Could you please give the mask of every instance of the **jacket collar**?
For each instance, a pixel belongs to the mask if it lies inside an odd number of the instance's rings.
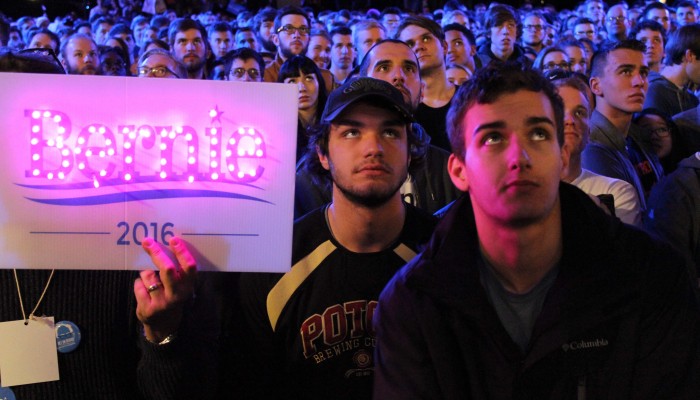
[[[614,244],[621,222],[606,216],[581,190],[562,182],[559,189],[561,199],[564,248],[557,279],[550,290],[533,332],[533,342],[540,343],[545,347],[531,350],[543,354],[561,345],[569,332],[579,332],[590,324],[600,323],[601,319],[612,318],[627,311],[621,304],[629,303],[625,299],[633,295],[637,286],[623,269],[615,269],[608,258],[614,251]],[[481,257],[471,201],[466,193],[454,205],[439,224],[426,250],[420,255],[416,266],[406,276],[407,286],[424,293],[438,303],[482,324],[490,325],[499,323],[480,283],[477,262]],[[548,337],[547,340],[534,341],[537,336]],[[592,296],[593,293],[604,293],[604,296]],[[564,324],[566,329],[554,329]]]
[[[598,141],[623,153],[623,154],[627,154],[625,139],[625,135],[617,130],[617,128],[610,122],[608,118],[598,111],[594,110],[591,116],[590,123],[592,139]]]

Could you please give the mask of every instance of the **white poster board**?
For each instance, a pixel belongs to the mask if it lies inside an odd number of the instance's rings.
[[[196,254],[200,270],[282,272],[290,268],[297,115],[297,88],[293,85],[164,79],[0,73],[0,146],[6,150],[0,160],[0,268],[41,269],[141,269],[152,265],[139,243],[146,236],[163,243],[174,234],[185,239]]]

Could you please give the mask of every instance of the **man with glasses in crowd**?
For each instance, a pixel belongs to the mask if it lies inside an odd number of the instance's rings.
[[[587,39],[594,43],[598,43],[597,30],[595,23],[591,20],[587,18],[578,18],[574,23],[573,33],[576,40]]]
[[[605,18],[605,27],[608,35],[607,40],[610,41],[618,41],[626,39],[629,26],[626,8],[621,4],[615,4],[608,11]]]
[[[242,47],[228,54],[229,61],[226,66],[226,75],[230,81],[251,82],[262,82],[263,78],[262,71],[264,71],[265,66],[263,58],[255,51],[249,48]]]
[[[546,25],[546,20],[539,11],[531,11],[523,17],[522,26],[522,35],[521,40],[524,47],[532,49],[536,53],[538,53],[545,47],[543,43],[544,39]]]
[[[141,78],[158,78],[183,79],[187,77],[187,71],[185,67],[168,52],[159,48],[150,49],[140,57],[138,64],[138,76]]]
[[[401,10],[396,7],[386,7],[382,12],[379,19],[381,24],[385,27],[387,33],[387,37],[393,38],[396,34],[397,29],[400,24],[401,20]]]
[[[305,55],[309,44],[310,36],[310,25],[308,17],[305,11],[297,7],[285,7],[280,10],[275,20],[274,26],[275,32],[272,38],[277,48],[277,53],[275,59],[265,70],[263,80],[266,82],[277,82],[279,71],[283,63],[289,58],[296,55]],[[334,86],[335,81],[330,71],[323,69],[321,71],[326,87],[330,91]]]

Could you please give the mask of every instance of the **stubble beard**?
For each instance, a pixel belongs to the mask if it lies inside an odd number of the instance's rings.
[[[344,196],[352,203],[368,208],[377,208],[385,204],[393,198],[406,180],[408,175],[407,171],[403,172],[401,179],[397,179],[397,181],[390,186],[383,188],[378,188],[374,187],[364,190],[359,190],[350,186],[346,186],[343,182],[337,179],[334,166],[331,161],[330,165],[331,177],[333,183]]]
[[[196,61],[192,61],[186,62],[184,64],[188,73],[196,73],[200,71],[201,71],[204,66],[204,60],[200,58]]]
[[[305,55],[306,53],[306,48],[302,48],[302,51],[298,54],[294,54],[289,47],[284,46],[280,46],[280,50],[284,59],[288,59],[297,55]]]
[[[261,37],[258,37],[259,41],[261,45],[264,49],[265,51],[274,53],[277,51],[277,47],[272,40],[267,40]]]

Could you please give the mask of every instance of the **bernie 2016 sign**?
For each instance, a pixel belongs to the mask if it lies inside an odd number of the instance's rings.
[[[297,115],[297,88],[292,85],[182,80],[0,73],[0,142],[6,153],[0,160],[0,251],[3,255],[0,268],[113,269],[144,269],[152,264],[140,245],[146,236],[165,244],[175,234],[188,242],[202,270],[241,271],[286,271],[290,267]]]

